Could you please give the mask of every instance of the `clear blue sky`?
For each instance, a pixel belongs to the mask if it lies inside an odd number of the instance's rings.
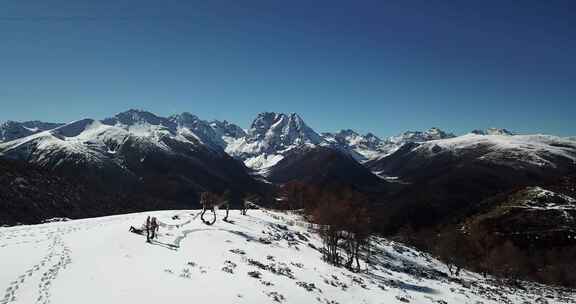
[[[523,133],[539,132],[576,136],[576,1],[431,1],[427,0],[367,1],[204,1],[98,0],[40,1],[4,0],[0,12],[0,120],[21,120],[70,121],[84,117],[103,118],[130,108],[140,108],[162,115],[189,111],[205,119],[227,119],[246,128],[256,114],[264,111],[297,112],[317,131],[333,131],[346,127],[386,137],[408,129],[426,129],[434,125],[460,134],[475,128],[504,127]]]

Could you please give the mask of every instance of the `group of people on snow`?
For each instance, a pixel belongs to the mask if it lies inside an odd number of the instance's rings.
[[[158,235],[159,228],[159,224],[157,218],[148,216],[146,219],[144,226],[144,229],[138,229],[132,226],[130,227],[129,231],[135,233],[139,234],[143,234],[144,230],[145,230],[146,234],[147,242],[151,242],[151,240],[155,239]]]
[[[229,191],[226,191],[222,196],[218,195],[214,193],[206,192],[201,193],[200,202],[203,208],[200,214],[203,222],[208,225],[212,225],[216,220],[216,209],[222,206],[226,206],[226,215],[223,220],[228,221],[229,210],[231,197]],[[153,240],[158,237],[159,223],[156,217],[147,216],[145,223],[140,229],[131,226],[129,230],[131,232],[142,235],[146,232],[146,242],[150,243]],[[254,195],[248,195],[240,207],[241,215],[247,215],[247,211],[254,203],[249,201],[258,201],[258,197]],[[213,214],[213,218],[211,222],[204,219],[204,215],[207,211],[211,211]],[[175,215],[172,219],[174,220],[179,219],[179,216]],[[171,225],[174,226],[179,227],[179,225]]]

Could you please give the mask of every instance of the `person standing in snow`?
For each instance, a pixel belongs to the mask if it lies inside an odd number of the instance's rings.
[[[159,225],[156,217],[152,217],[151,222],[151,228],[152,232],[151,233],[151,239],[153,239],[157,237],[157,233],[159,229]]]
[[[150,216],[148,216],[146,220],[145,226],[147,239],[147,242],[150,242],[151,238],[152,228],[152,222]]]

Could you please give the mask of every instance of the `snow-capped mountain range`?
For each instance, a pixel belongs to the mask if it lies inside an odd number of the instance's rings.
[[[135,184],[141,187],[147,187],[147,182],[158,185],[164,182],[178,185],[170,196],[184,200],[189,196],[188,191],[198,192],[207,189],[218,189],[246,187],[251,188],[255,183],[243,165],[224,152],[225,143],[218,133],[208,123],[188,113],[167,117],[160,117],[148,112],[136,110],[130,110],[103,120],[83,119],[51,129],[9,141],[0,144],[0,157],[10,159],[23,160],[41,167],[96,177],[99,183],[111,186],[130,187]]]
[[[224,151],[231,156],[244,162],[247,167],[257,170],[264,170],[276,164],[290,151],[296,148],[325,147],[333,148],[350,155],[359,162],[363,162],[392,153],[405,143],[418,142],[454,137],[454,135],[435,128],[423,132],[417,131],[406,132],[383,140],[371,133],[363,135],[349,129],[334,133],[318,133],[308,126],[297,113],[288,114],[267,112],[258,114],[248,130],[244,130],[240,127],[227,121],[205,121],[190,113],[185,113],[164,117],[140,110],[130,110],[102,120],[85,119],[68,124],[33,122],[7,122],[0,126],[0,142],[5,142],[1,151],[10,150],[32,140],[60,135],[60,139],[70,144],[73,138],[91,141],[86,136],[98,136],[97,142],[120,143],[128,135],[143,138],[150,144],[163,148],[162,138],[167,137],[190,144],[205,146],[214,151]],[[110,136],[111,128],[116,131]],[[86,134],[87,129],[92,130]]]
[[[146,149],[157,149],[176,154],[173,146],[176,142],[193,150],[206,149],[220,155],[227,154],[241,161],[248,167],[260,172],[266,172],[294,149],[321,147],[332,148],[345,153],[362,163],[384,158],[407,144],[431,142],[433,146],[450,146],[451,139],[467,139],[463,142],[472,145],[494,141],[501,143],[510,142],[509,147],[514,148],[523,143],[528,146],[546,137],[529,137],[515,136],[513,132],[503,129],[492,128],[485,130],[474,130],[469,135],[457,137],[436,127],[425,131],[409,131],[382,140],[372,133],[361,134],[349,129],[333,133],[317,133],[296,113],[287,114],[266,112],[257,115],[247,131],[228,121],[209,121],[203,120],[192,114],[186,113],[163,117],[141,110],[130,110],[102,120],[84,119],[67,124],[37,122],[6,122],[0,126],[0,154],[27,159],[42,164],[61,161],[48,156],[41,150],[50,150],[49,155],[62,154],[72,158],[77,162],[101,162],[105,159],[114,159],[113,165],[123,167],[122,160],[113,154],[129,139],[137,142],[139,147]]]

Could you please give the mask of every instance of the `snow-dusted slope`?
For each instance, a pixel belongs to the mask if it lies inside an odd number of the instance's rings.
[[[166,142],[167,138],[191,146],[202,146],[221,153],[219,138],[209,126],[205,126],[194,116],[186,113],[169,119],[160,117],[148,112],[132,110],[118,114],[112,118],[102,120],[84,119],[67,124],[54,129],[0,144],[0,154],[13,158],[22,158],[41,165],[63,161],[62,159],[72,159],[77,163],[90,163],[98,166],[107,161],[112,161],[121,166],[123,159],[115,157],[116,153],[127,141],[136,142],[140,148],[146,150],[161,150],[167,153],[176,153]]]
[[[274,113],[267,112],[259,114],[252,124],[245,137],[238,138],[229,140],[225,151],[234,157],[242,159],[247,166],[259,170],[264,169],[274,165],[284,157],[285,153],[295,148],[299,148],[307,146],[315,146],[319,144],[323,141],[322,137],[304,123],[301,117],[294,113],[290,114]]]
[[[90,119],[84,119],[70,123],[49,131],[46,131],[5,143],[0,144],[0,154],[10,158],[15,158],[24,159],[42,166],[46,166],[54,163],[70,161],[79,164],[93,164],[97,166],[102,164],[107,158],[115,153],[115,147],[117,147],[125,140],[128,135],[126,130],[119,128],[105,125],[97,121]]]
[[[523,282],[526,289],[518,290],[483,279],[478,275],[466,272],[460,280],[452,280],[445,275],[446,266],[429,256],[399,244],[378,238],[374,239],[370,265],[362,264],[363,272],[357,273],[331,266],[322,261],[320,251],[322,243],[317,234],[298,218],[291,215],[250,210],[247,216],[240,216],[238,211],[232,211],[230,224],[219,220],[212,226],[206,226],[195,216],[199,211],[163,211],[52,223],[40,225],[0,228],[0,259],[3,263],[0,273],[0,304],[35,303],[222,303],[502,303],[574,303],[574,293]],[[144,237],[127,231],[130,226],[139,227],[148,215],[158,217],[162,224],[159,238],[151,244],[146,243]]]
[[[375,158],[387,152],[384,146],[384,142],[372,133],[362,135],[352,130],[348,129],[349,130],[342,130],[337,133],[323,133],[322,135],[326,143],[323,145],[336,148],[351,155],[355,159],[360,162]]]
[[[435,159],[445,160],[449,157],[452,162],[468,162],[472,161],[505,166],[515,168],[555,168],[559,169],[563,166],[576,164],[576,141],[551,135],[480,135],[471,133],[462,136],[439,140],[434,140],[406,147],[395,153],[370,162],[368,165],[373,171],[387,174],[391,166],[396,167],[401,171],[417,169],[420,165],[427,166],[433,164]],[[403,162],[406,168],[399,168]]]
[[[446,132],[438,128],[434,127],[426,131],[410,131],[404,132],[398,135],[390,137],[384,140],[385,141],[381,144],[383,153],[377,157],[383,157],[390,154],[394,152],[404,145],[412,143],[420,143],[435,140],[451,138],[455,137],[455,135],[451,133]]]
[[[0,142],[5,142],[28,136],[44,131],[56,128],[64,124],[56,123],[48,123],[37,121],[18,122],[14,121],[8,121],[0,124]]]
[[[213,120],[215,121],[210,122],[210,126],[221,136],[223,140],[227,142],[231,140],[236,139],[243,137],[247,135],[243,129],[236,125],[225,120],[223,121]]]
[[[148,112],[131,110],[101,121],[85,119],[70,123],[52,130],[42,132],[26,137],[0,144],[0,157],[26,161],[51,170],[56,169],[76,174],[88,175],[109,186],[150,183],[159,187],[163,183],[175,183],[182,200],[189,198],[189,191],[217,190],[249,187],[255,181],[250,178],[242,164],[225,153],[222,147],[224,144],[214,130],[206,123],[187,113],[169,118],[160,117]]]
[[[531,165],[543,167],[556,167],[559,159],[576,163],[576,142],[564,139],[560,137],[547,135],[481,135],[469,134],[462,136],[450,139],[431,141],[423,144],[413,150],[415,153],[428,154],[432,155],[441,153],[445,151],[449,151],[456,156],[465,154],[471,151],[485,151],[476,157],[479,160],[504,165],[514,166]]]
[[[474,130],[471,132],[472,134],[481,135],[515,135],[515,133],[510,131],[506,129],[500,128],[489,128],[485,130],[480,130],[478,129]]]
[[[562,211],[567,210],[572,210],[576,211],[576,199],[564,194],[558,193],[535,186],[537,187],[529,187],[524,190],[524,199],[517,201],[515,207],[536,210],[558,210]]]

